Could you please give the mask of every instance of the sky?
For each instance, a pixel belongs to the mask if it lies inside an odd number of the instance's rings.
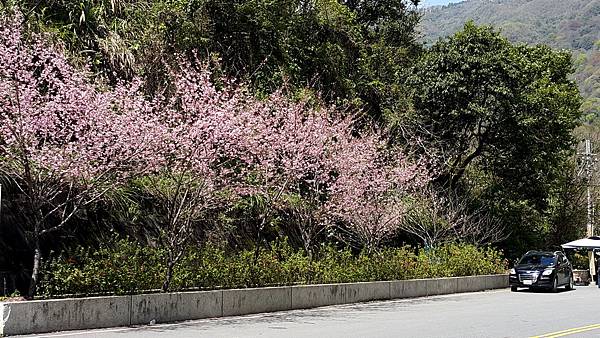
[[[439,5],[446,5],[450,3],[454,3],[463,1],[465,0],[422,0],[422,4],[421,6],[425,7]]]

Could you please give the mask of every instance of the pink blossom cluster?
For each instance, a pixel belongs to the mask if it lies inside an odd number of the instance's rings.
[[[146,117],[146,113],[153,109],[152,104],[137,95],[139,82],[122,85],[110,91],[100,91],[87,78],[85,72],[75,69],[60,51],[50,46],[39,36],[32,36],[28,42],[23,35],[20,25],[22,18],[17,15],[11,18],[3,18],[0,24],[0,152],[7,162],[15,163],[22,168],[37,169],[47,175],[92,180],[109,174],[134,172],[143,167],[139,162],[139,158],[150,158],[153,150],[150,144],[153,138],[152,132],[156,121]]]
[[[386,145],[378,134],[372,133],[360,137],[348,138],[340,146],[340,152],[336,157],[338,176],[330,188],[331,194],[327,207],[333,215],[336,215],[347,224],[349,233],[349,241],[356,245],[369,248],[377,247],[380,243],[394,234],[398,229],[405,211],[405,205],[403,201],[411,192],[427,183],[429,178],[422,166],[411,162],[401,151],[386,149]]]
[[[264,100],[258,100],[242,88],[229,87],[219,91],[215,88],[206,69],[196,70],[188,63],[182,62],[183,66],[173,78],[178,78],[176,100],[183,103],[178,105],[179,113],[201,123],[203,131],[195,133],[204,137],[200,143],[207,145],[220,157],[236,159],[243,167],[242,173],[257,175],[261,180],[250,185],[237,181],[235,185],[239,194],[295,194],[304,196],[316,193],[320,195],[310,197],[324,202],[322,207],[332,220],[346,223],[360,245],[376,245],[397,230],[405,210],[402,200],[411,191],[427,182],[428,177],[422,166],[412,162],[397,149],[389,150],[381,134],[373,131],[365,131],[358,135],[351,117],[337,118],[335,109],[323,106],[315,107],[304,100],[292,101],[281,91],[276,92]],[[271,204],[280,202],[271,198]]]
[[[370,131],[357,134],[351,117],[338,117],[333,107],[311,104],[305,100],[292,101],[281,90],[262,100],[257,99],[243,86],[225,80],[221,89],[214,85],[208,68],[197,60],[179,59],[179,67],[170,70],[172,86],[165,89],[165,94],[151,99],[144,96],[139,79],[110,88],[100,88],[82,71],[73,67],[58,49],[49,45],[37,35],[26,41],[19,24],[21,17],[0,20],[0,155],[4,162],[20,163],[20,169],[32,165],[42,172],[75,181],[103,180],[110,182],[141,174],[158,174],[162,171],[181,172],[201,178],[211,190],[225,187],[242,194],[268,193],[276,191],[301,195],[319,187],[318,197],[327,213],[337,221],[346,223],[364,243],[380,241],[394,232],[403,211],[402,196],[428,179],[419,165],[411,162],[399,151],[388,151],[380,133]]]
[[[242,174],[237,176],[236,190],[247,194],[259,193],[265,189],[292,189],[301,181],[317,181],[325,184],[330,182],[338,162],[335,158],[344,138],[350,137],[352,122],[351,118],[341,119],[333,118],[333,109],[312,107],[305,101],[294,102],[287,98],[282,91],[275,92],[264,100],[258,100],[242,86],[235,86],[229,82],[224,89],[217,90],[211,80],[209,71],[201,65],[199,70],[189,62],[181,60],[179,69],[172,72],[176,87],[175,94],[167,100],[169,119],[173,124],[172,128],[178,129],[177,146],[193,149],[203,148],[204,157],[212,160],[225,159],[236,163],[236,172]],[[243,183],[246,174],[252,174],[259,178],[259,182]]]

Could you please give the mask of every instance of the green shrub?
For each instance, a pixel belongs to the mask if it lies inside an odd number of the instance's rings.
[[[415,276],[419,278],[434,277],[443,277],[462,276],[503,273],[507,268],[507,261],[503,259],[500,252],[490,248],[479,248],[473,245],[461,244],[450,244],[429,250],[421,249],[418,255],[418,270],[421,275]]]
[[[47,296],[71,294],[92,294],[103,293],[126,294],[146,290],[156,289],[160,287],[165,268],[165,259],[164,252],[148,247],[137,246],[126,240],[120,240],[107,247],[103,247],[95,250],[88,248],[79,248],[71,254],[63,253],[57,257],[51,258],[43,267],[43,274],[40,284],[40,294]]]
[[[482,248],[464,244],[451,244],[431,249],[415,249],[407,246],[399,248],[386,248],[375,252],[354,254],[349,248],[339,249],[332,245],[322,245],[312,258],[303,251],[294,249],[285,240],[272,243],[270,247],[230,252],[211,245],[187,248],[186,254],[175,268],[170,290],[236,288],[283,285],[349,282],[459,276],[502,273],[506,271],[507,265],[500,252],[488,247]],[[64,253],[52,256],[44,266],[40,285],[41,295],[48,297],[67,295],[128,294],[160,289],[164,278],[166,257],[165,252],[159,249],[140,245],[127,240],[120,240],[98,249],[80,248],[70,254]]]
[[[570,259],[574,269],[588,269],[589,267],[589,258],[587,254],[587,252],[575,252]]]

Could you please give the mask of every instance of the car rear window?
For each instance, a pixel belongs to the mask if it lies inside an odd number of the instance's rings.
[[[520,264],[531,264],[535,265],[552,266],[555,264],[555,257],[552,255],[545,255],[534,254],[530,255],[527,255],[522,258],[519,263]]]

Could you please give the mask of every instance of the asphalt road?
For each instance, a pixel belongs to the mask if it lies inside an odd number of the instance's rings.
[[[557,293],[502,290],[412,299],[326,307],[308,310],[298,310],[265,314],[191,321],[174,324],[165,324],[140,327],[54,333],[45,337],[88,337],[111,338],[148,337],[293,337],[327,338],[342,337],[542,337],[550,338],[563,337],[600,337],[600,289],[595,286],[580,287],[573,291],[562,291]]]

